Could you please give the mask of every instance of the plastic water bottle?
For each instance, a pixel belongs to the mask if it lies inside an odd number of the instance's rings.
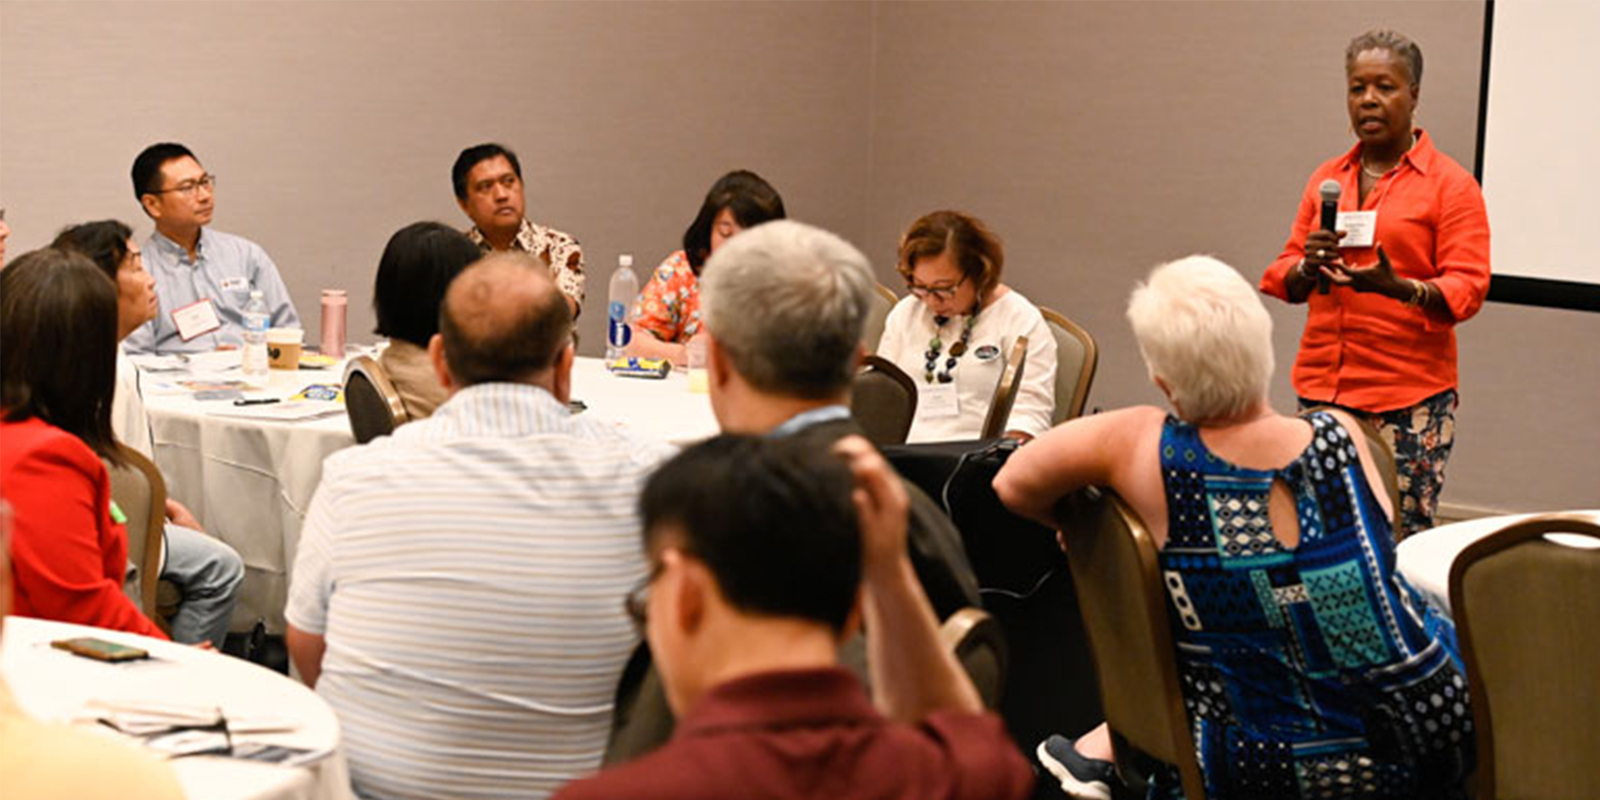
[[[260,290],[250,292],[250,299],[243,312],[244,325],[241,363],[244,383],[254,388],[265,388],[269,381],[269,362],[267,348],[267,332],[269,325],[270,315]]]
[[[631,254],[621,254],[618,259],[618,267],[611,277],[609,282],[608,327],[606,354],[607,366],[626,356],[626,349],[631,340],[631,312],[639,290],[638,281],[632,269],[633,260]]]

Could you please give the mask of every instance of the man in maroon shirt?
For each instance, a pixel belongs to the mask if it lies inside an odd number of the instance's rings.
[[[723,436],[690,448],[654,473],[640,499],[651,575],[627,600],[644,629],[679,724],[670,742],[652,754],[565,787],[556,797],[568,800],[587,798],[1023,798],[1031,792],[1033,775],[996,716],[984,712],[978,694],[953,656],[938,641],[936,618],[906,555],[907,495],[900,479],[868,442],[856,436],[839,441],[831,454],[797,439]],[[837,647],[863,622],[881,709],[875,709],[858,680],[836,664]]]

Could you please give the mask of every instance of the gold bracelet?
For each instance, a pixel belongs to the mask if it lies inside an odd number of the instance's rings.
[[[1428,295],[1427,284],[1423,281],[1412,279],[1412,296],[1406,301],[1406,305],[1415,308],[1420,308],[1424,306]]]

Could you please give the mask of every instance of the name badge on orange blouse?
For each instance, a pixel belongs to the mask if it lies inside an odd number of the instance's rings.
[[[1366,211],[1342,211],[1338,213],[1335,229],[1346,232],[1346,236],[1340,241],[1340,248],[1363,248],[1373,246],[1375,233],[1377,211],[1373,210]]]
[[[920,418],[931,419],[949,418],[959,416],[959,402],[955,383],[919,383],[916,416]]]

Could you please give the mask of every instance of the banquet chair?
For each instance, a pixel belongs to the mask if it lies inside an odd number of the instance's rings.
[[[972,681],[986,707],[992,710],[998,710],[1003,693],[1009,655],[1003,630],[999,622],[987,612],[975,607],[967,607],[957,611],[944,621],[939,628],[940,639],[945,648],[952,652]]]
[[[391,434],[398,426],[408,421],[408,416],[398,392],[381,366],[369,356],[359,356],[350,360],[344,375],[344,395],[352,432],[357,443],[364,444],[380,436]]]
[[[895,445],[904,443],[914,420],[918,396],[914,380],[889,360],[875,355],[868,355],[852,384],[850,409],[852,416],[868,439],[877,445]]]
[[[875,284],[875,292],[872,298],[867,318],[864,325],[862,341],[867,353],[875,353],[885,328],[887,316],[899,300],[892,290],[880,284]]]
[[[999,437],[1004,433],[1022,381],[1026,365],[1028,337],[1018,335],[1006,360],[1005,366],[999,379],[980,433],[980,439],[989,439]]]
[[[1450,572],[1449,593],[1468,679],[1477,743],[1477,800],[1508,798],[1527,800],[1587,796],[1600,782],[1600,692],[1596,691],[1595,664],[1600,661],[1600,647],[1591,630],[1600,616],[1600,550],[1546,540],[1545,533],[1576,534],[1600,549],[1600,523],[1574,515],[1546,514],[1514,522],[1466,547],[1455,559]]]
[[[1097,345],[1092,336],[1083,328],[1052,308],[1039,307],[1057,345],[1057,368],[1055,386],[1055,404],[1052,416],[1053,426],[1082,415],[1097,368]]]
[[[1366,450],[1378,469],[1385,493],[1388,495],[1392,512],[1390,522],[1396,545],[1407,535],[1400,523],[1400,496],[1398,482],[1396,458],[1390,445],[1370,422],[1359,417],[1352,417],[1360,428],[1366,442]],[[1331,406],[1318,406],[1301,411],[1299,416],[1305,417],[1316,411],[1332,408]]]
[[[1067,559],[1076,587],[1094,664],[1098,673],[1104,714],[1110,730],[1118,773],[1133,787],[1143,758],[1152,758],[1176,767],[1187,800],[1205,800],[1203,782],[1178,681],[1174,645],[1154,544],[1142,521],[1111,491],[1092,487],[1065,497],[1056,508],[1057,523],[1067,546]]]
[[[129,593],[141,611],[165,630],[167,626],[163,615],[159,613],[158,597],[160,590],[159,574],[163,556],[166,496],[164,480],[156,466],[147,458],[132,448],[119,444],[118,449],[124,464],[116,465],[106,462],[111,486],[112,499],[127,518],[125,525],[128,544],[128,561],[136,569],[137,583]],[[168,584],[170,593],[176,597],[176,588]]]

